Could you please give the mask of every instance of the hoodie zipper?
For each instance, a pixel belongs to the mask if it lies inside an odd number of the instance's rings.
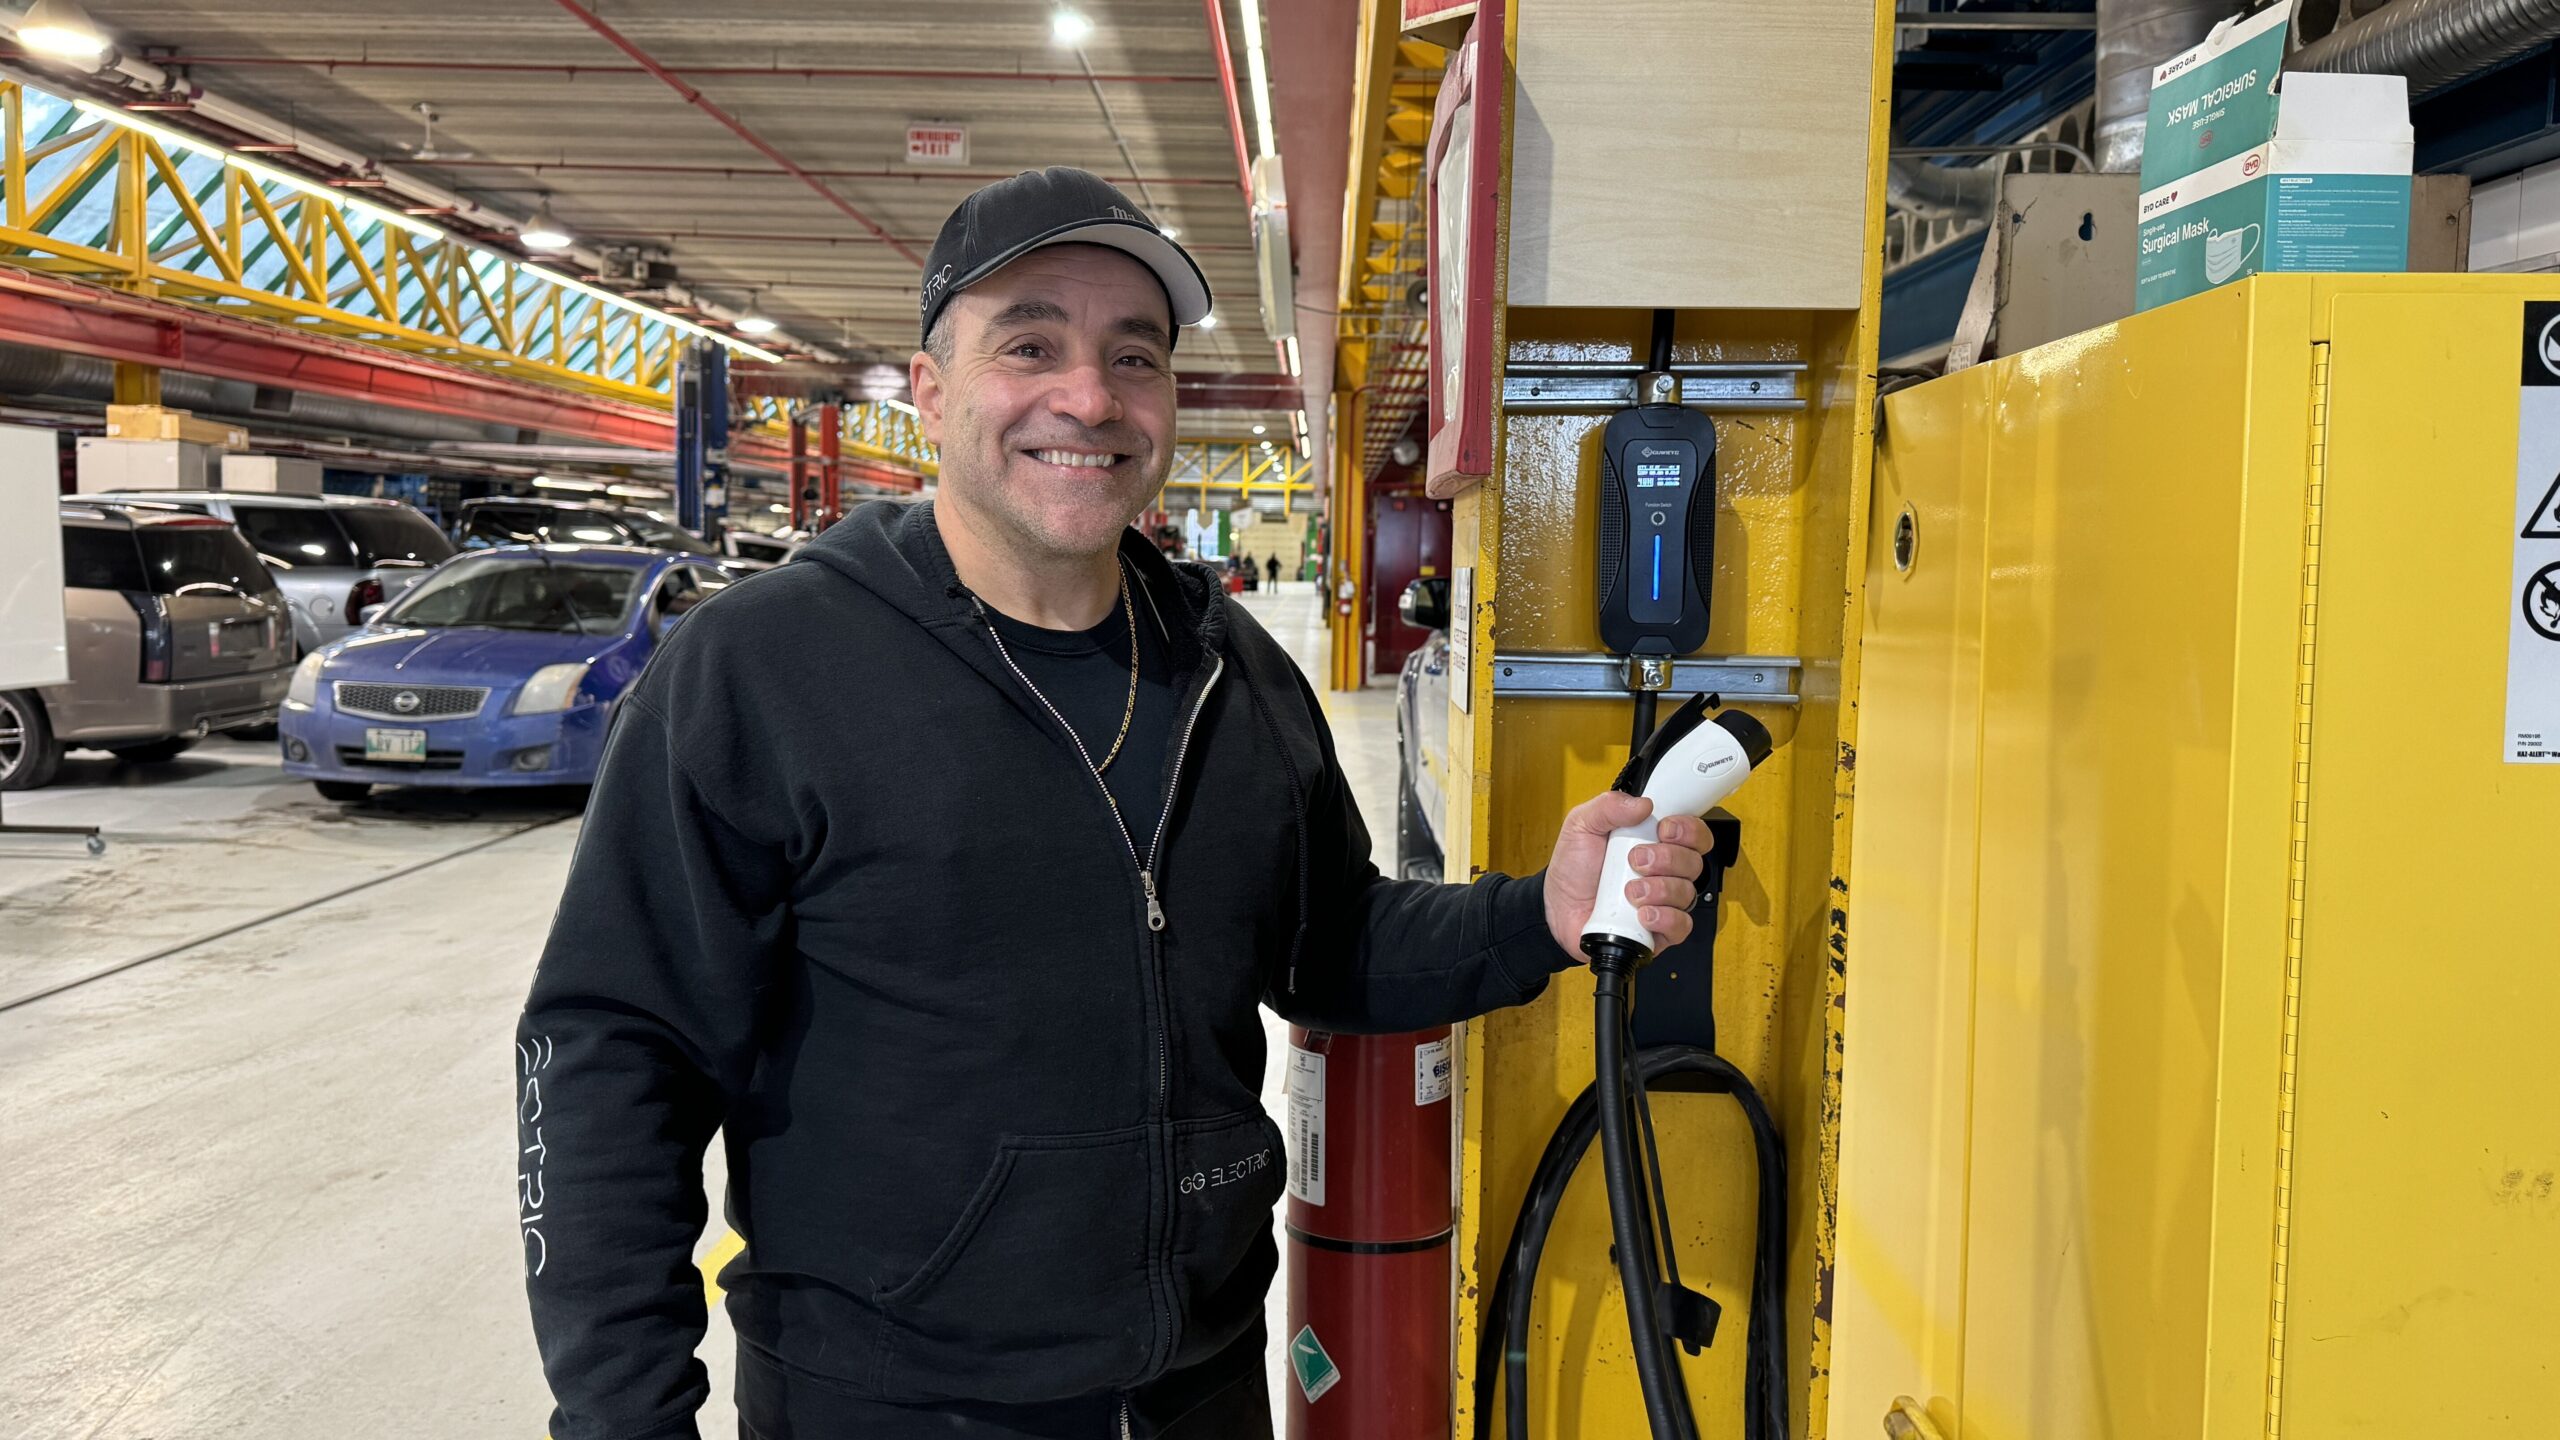
[[[1211,654],[1211,670],[1179,735],[1158,824],[1147,849],[1142,855],[1109,788],[1083,741],[1041,690],[1018,665],[987,615],[983,601],[972,594],[972,603],[1003,664],[1066,735],[1101,792],[1139,877],[1145,901],[1150,933],[1161,933],[1168,924],[1155,874],[1196,725],[1224,670],[1224,656]],[[1169,1098],[1169,1050],[1166,1036],[1158,1034],[1159,1098]]]
[[[1157,1027],[1158,1103],[1169,1108],[1169,1000],[1163,992],[1161,934],[1168,924],[1155,875],[1196,726],[1224,670],[1224,656],[1211,652],[1211,667],[1178,738],[1157,825],[1145,854],[1141,855],[1117,803],[1087,747],[1057,709],[1015,661],[988,615],[982,599],[971,593],[971,602],[1002,663],[1066,736],[1097,785],[1138,874],[1147,907],[1150,964],[1158,989],[1159,1023]],[[1118,1410],[1118,1440],[1133,1440],[1129,1398],[1124,1393]]]

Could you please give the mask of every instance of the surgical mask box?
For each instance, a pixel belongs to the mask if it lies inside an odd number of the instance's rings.
[[[2281,74],[2288,4],[2221,25],[2203,44],[2155,68],[2147,125],[2140,201],[2136,310],[2146,310],[2261,272],[2403,272],[2407,265],[2413,143],[2404,77],[2307,73]]]

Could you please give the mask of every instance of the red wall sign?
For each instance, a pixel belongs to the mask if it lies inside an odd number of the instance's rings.
[[[1508,93],[1503,44],[1503,0],[1481,0],[1475,20],[1455,52],[1442,85],[1426,153],[1429,325],[1426,490],[1434,498],[1449,498],[1490,476],[1492,460],[1495,271],[1503,112]],[[1407,0],[1408,13],[1421,0]]]

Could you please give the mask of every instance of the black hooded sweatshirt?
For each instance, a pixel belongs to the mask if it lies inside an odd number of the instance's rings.
[[[1160,831],[1123,838],[1098,780],[993,645],[981,604],[958,580],[927,503],[859,509],[795,558],[698,606],[623,700],[518,1036],[519,1194],[535,1329],[556,1401],[552,1440],[691,1438],[708,1379],[694,1355],[707,1315],[691,1251],[705,1224],[700,1155],[716,1130],[726,1139],[729,1220],[748,1244],[721,1276],[738,1339],[741,1418],[762,1433],[885,1440],[956,1434],[1141,1437],[1165,1433],[1204,1397],[1261,1381],[1260,1311],[1277,1260],[1270,1220],[1286,1176],[1282,1137],[1257,1098],[1266,1060],[1257,1002],[1312,1028],[1388,1034],[1452,1022],[1533,998],[1569,959],[1548,934],[1537,876],[1449,887],[1381,878],[1315,696],[1280,647],[1202,571],[1171,565],[1133,532],[1125,552],[1166,614],[1179,694]]]

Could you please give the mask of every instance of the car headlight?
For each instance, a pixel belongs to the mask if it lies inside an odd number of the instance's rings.
[[[307,709],[316,705],[318,685],[324,661],[321,653],[315,652],[304,657],[295,670],[286,699],[287,704]]]
[[[589,669],[585,662],[572,662],[548,665],[537,671],[518,694],[510,708],[510,714],[528,714],[564,711],[576,702],[578,690]]]

